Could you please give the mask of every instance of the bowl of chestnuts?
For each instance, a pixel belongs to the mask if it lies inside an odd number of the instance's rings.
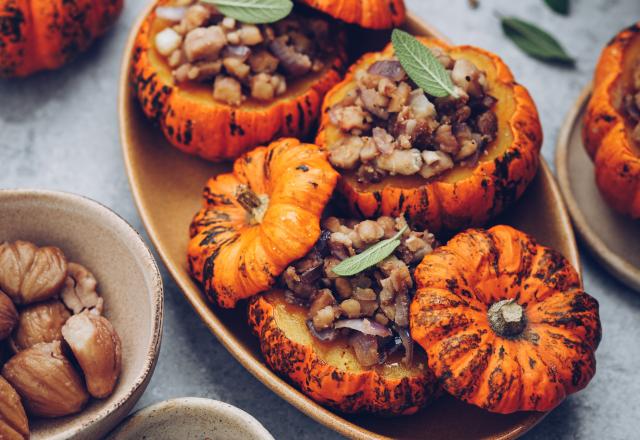
[[[73,194],[33,190],[0,190],[0,339],[0,439],[93,439],[102,437],[127,415],[145,390],[155,367],[160,347],[163,313],[163,291],[160,273],[151,253],[135,230],[117,215],[97,202]]]

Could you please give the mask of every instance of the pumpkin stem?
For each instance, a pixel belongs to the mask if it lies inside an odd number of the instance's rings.
[[[267,195],[259,195],[246,185],[242,184],[238,186],[236,193],[236,199],[241,206],[245,209],[250,216],[251,223],[261,223],[268,207],[269,200]]]
[[[488,311],[489,322],[494,332],[503,337],[514,337],[520,335],[523,331],[526,325],[526,321],[523,307],[513,299],[503,300],[493,304]]]

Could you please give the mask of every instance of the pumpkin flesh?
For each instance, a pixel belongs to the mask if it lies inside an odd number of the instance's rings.
[[[594,88],[584,117],[583,138],[586,149],[594,161],[597,186],[605,199],[616,211],[634,218],[640,218],[640,146],[635,138],[640,132],[637,128],[638,120],[630,116],[625,104],[625,97],[634,95],[640,91],[636,84],[636,77],[640,77],[640,26],[634,25],[620,32],[603,50],[594,75]]]
[[[337,19],[350,23],[356,24],[364,28],[377,29],[388,29],[402,24],[406,17],[406,9],[403,0],[304,0],[305,3],[312,7],[328,14]]]
[[[147,117],[158,123],[169,142],[186,153],[194,154],[213,161],[234,159],[251,147],[270,141],[280,136],[292,136],[301,137],[308,133],[314,125],[319,113],[322,98],[328,89],[340,80],[344,57],[341,44],[336,43],[336,53],[324,61],[324,66],[321,70],[287,82],[287,91],[270,101],[261,101],[250,97],[239,106],[230,105],[213,98],[211,84],[188,81],[176,83],[166,58],[157,51],[154,42],[158,33],[173,23],[157,17],[154,9],[141,26],[136,42],[131,73],[133,89],[138,98]],[[173,4],[172,0],[160,0],[157,6],[165,6]],[[337,29],[334,33],[336,41],[341,41],[342,35]]]
[[[525,88],[516,84],[507,66],[496,56],[481,49],[469,46],[452,47],[438,40],[420,37],[421,42],[429,47],[442,48],[452,59],[467,59],[487,75],[487,93],[497,99],[494,109],[498,122],[497,137],[486,149],[475,166],[459,166],[427,180],[417,176],[387,176],[381,182],[362,184],[352,172],[343,173],[339,188],[346,198],[352,211],[368,217],[381,214],[394,216],[404,213],[408,214],[413,222],[425,223],[434,233],[444,229],[457,230],[469,226],[482,224],[497,214],[519,197],[535,175],[539,160],[538,155],[542,140],[542,133],[535,105]],[[358,70],[366,70],[375,62],[391,56],[394,49],[389,45],[383,52],[365,55],[352,67],[343,81],[328,93],[323,104],[323,118],[316,142],[321,146],[327,148],[340,142],[344,136],[343,132],[329,121],[328,109],[338,103],[355,88],[353,77]]]
[[[423,366],[424,354],[418,354],[414,363],[408,367],[397,358],[390,358],[382,365],[366,368],[360,365],[347,341],[343,339],[326,342],[320,341],[311,334],[306,324],[308,310],[286,302],[283,291],[275,290],[252,299],[249,309],[249,322],[260,339],[260,346],[267,362],[271,368],[291,381],[305,393],[318,402],[345,412],[366,412],[390,415],[411,415],[439,395],[439,388],[431,372]]]

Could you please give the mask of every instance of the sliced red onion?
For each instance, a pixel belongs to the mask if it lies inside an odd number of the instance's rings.
[[[368,73],[382,76],[386,77],[395,81],[400,81],[404,79],[405,73],[399,61],[389,60],[383,60],[373,63],[368,69]]]
[[[336,329],[343,328],[347,328],[358,331],[367,335],[386,337],[391,336],[392,332],[386,327],[374,321],[371,321],[366,318],[362,318],[358,319],[346,319],[335,322],[334,326]]]
[[[414,349],[413,351],[414,346],[414,342],[410,335],[409,331],[407,327],[403,327],[396,329],[402,341],[405,351],[405,355],[402,361],[408,365],[412,363],[413,359]]]
[[[349,340],[350,345],[353,347],[357,360],[362,366],[367,367],[378,364],[380,356],[378,352],[378,341],[374,336],[358,333],[352,336]]]
[[[174,22],[181,21],[185,17],[186,13],[186,7],[172,6],[158,6],[155,11],[157,17],[167,20],[172,21],[176,21]]]
[[[337,331],[332,328],[328,328],[321,331],[318,331],[313,324],[311,320],[306,321],[307,326],[314,337],[322,341],[333,341],[337,336]]]

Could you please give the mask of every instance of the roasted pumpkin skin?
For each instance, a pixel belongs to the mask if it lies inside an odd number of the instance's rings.
[[[312,7],[328,14],[337,19],[366,28],[375,29],[388,29],[399,25],[403,23],[406,17],[406,9],[404,4],[404,0],[304,0],[305,3]]]
[[[306,310],[286,303],[282,290],[274,290],[252,298],[249,307],[249,324],[260,339],[261,350],[269,366],[279,374],[286,378],[317,402],[347,413],[365,412],[386,415],[411,415],[440,395],[440,387],[429,369],[416,366],[409,369],[398,365],[367,369],[360,368],[348,344],[339,342],[323,343],[312,337],[306,325]]]
[[[105,33],[119,15],[123,6],[123,0],[0,0],[0,77],[23,77],[41,70],[57,69],[88,48],[95,39]]]
[[[624,116],[619,109],[619,105],[623,79],[625,72],[631,65],[631,58],[640,59],[640,22],[620,32],[603,50],[594,74],[593,91],[584,117],[583,134],[584,145],[595,164],[596,182],[601,193],[610,206],[620,213],[636,218],[640,218],[640,149],[629,136],[629,131]]]
[[[346,57],[341,43],[337,45],[336,55],[322,71],[296,81],[285,94],[268,103],[249,101],[237,108],[214,100],[210,89],[205,90],[182,87],[174,83],[170,70],[154,49],[153,39],[156,31],[154,24],[156,17],[155,8],[142,23],[134,46],[131,67],[131,81],[133,93],[137,96],[145,115],[160,126],[165,136],[172,145],[189,154],[194,154],[211,161],[234,159],[251,148],[271,141],[279,137],[304,137],[317,124],[322,100],[326,92],[341,79]],[[159,0],[157,5],[170,4],[172,0]]]
[[[313,144],[302,144],[297,139],[285,138],[272,143],[267,147],[259,147],[236,160],[231,173],[217,175],[208,181],[204,190],[203,208],[196,214],[190,228],[191,239],[188,248],[189,273],[200,282],[211,301],[227,308],[234,307],[238,300],[245,299],[271,287],[280,273],[292,262],[304,256],[313,247],[320,235],[320,217],[335,187],[338,175],[328,162],[326,154]],[[252,194],[269,200],[257,207],[256,215],[249,213],[238,195],[248,189]]]
[[[563,256],[553,250],[537,244],[531,237],[508,226],[499,225],[487,230],[471,229],[458,235],[426,257],[416,270],[417,291],[410,308],[411,335],[426,350],[429,364],[447,392],[458,398],[493,412],[508,413],[525,410],[546,411],[553,409],[568,395],[585,387],[594,375],[596,364],[594,353],[602,336],[597,301],[582,290],[579,275]],[[516,329],[497,326],[491,322],[493,305],[504,300],[515,300],[509,305],[523,312]]]
[[[344,196],[352,214],[369,218],[383,215],[396,216],[404,214],[415,224],[427,226],[432,232],[447,230],[457,231],[472,226],[482,225],[505,209],[521,196],[536,174],[542,140],[542,131],[536,107],[527,90],[515,81],[510,70],[498,56],[484,50],[470,46],[451,46],[437,39],[420,37],[420,41],[427,46],[444,48],[455,59],[463,57],[473,62],[481,69],[486,71],[490,94],[498,98],[496,113],[498,117],[498,139],[487,148],[487,153],[473,169],[458,167],[432,180],[413,177],[408,179],[388,178],[377,184],[367,186],[357,182],[354,176],[344,173],[337,188]],[[328,110],[340,101],[353,85],[356,72],[369,66],[380,59],[390,57],[393,53],[392,45],[388,45],[382,52],[366,54],[351,67],[344,80],[330,91],[324,99],[321,124],[316,143],[322,147],[328,147],[340,137],[339,129],[331,123]]]

